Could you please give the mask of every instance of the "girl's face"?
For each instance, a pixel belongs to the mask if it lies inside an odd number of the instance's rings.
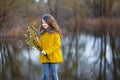
[[[42,25],[44,29],[47,29],[49,26],[43,18],[42,20]]]

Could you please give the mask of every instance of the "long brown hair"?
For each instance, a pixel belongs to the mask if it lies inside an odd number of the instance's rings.
[[[49,26],[49,27],[54,28],[56,32],[58,32],[61,37],[61,31],[55,19],[52,15],[48,14],[47,14],[43,15],[43,16],[41,20],[42,23],[42,20],[43,18]],[[42,31],[44,29],[42,25],[41,23],[41,25],[40,31]]]

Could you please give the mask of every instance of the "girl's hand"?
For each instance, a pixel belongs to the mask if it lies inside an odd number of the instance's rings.
[[[46,54],[45,50],[43,50],[40,52],[44,55],[46,55]]]

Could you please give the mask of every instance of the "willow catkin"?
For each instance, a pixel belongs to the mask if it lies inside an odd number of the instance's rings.
[[[37,29],[35,27],[37,26],[35,24],[37,23],[32,24],[34,25],[28,26],[28,27],[26,31],[25,36],[26,40],[25,41],[28,47],[32,47],[32,46],[39,50],[40,51],[44,50],[42,49],[40,44],[39,39],[37,36]],[[48,61],[49,59],[49,58],[47,54],[45,55],[47,59]]]

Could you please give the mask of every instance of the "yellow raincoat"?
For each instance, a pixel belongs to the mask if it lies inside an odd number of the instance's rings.
[[[44,56],[46,55],[43,55],[40,51],[39,61],[42,63],[50,62],[53,63],[62,62],[63,61],[62,54],[60,47],[61,46],[60,35],[56,32],[52,33],[47,32],[43,33],[40,37],[40,42],[42,49],[46,51],[46,53],[48,56],[50,60],[49,60]]]

